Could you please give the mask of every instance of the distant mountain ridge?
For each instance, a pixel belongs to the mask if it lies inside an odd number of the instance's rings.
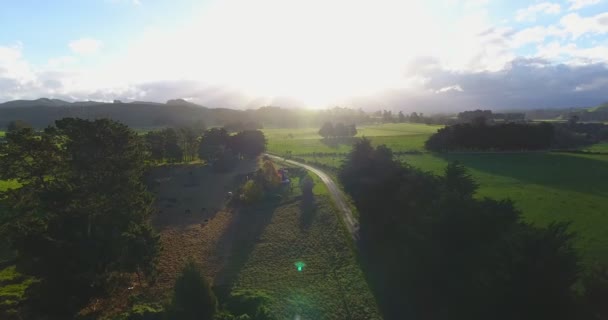
[[[5,127],[10,120],[23,120],[38,128],[45,127],[52,124],[56,120],[66,117],[76,117],[88,119],[103,118],[110,118],[124,123],[133,127],[158,127],[186,125],[198,120],[203,120],[209,124],[214,124],[219,121],[223,121],[222,117],[231,117],[243,112],[236,110],[222,110],[222,112],[215,112],[211,109],[180,99],[170,100],[166,103],[148,102],[144,101],[122,102],[118,100],[111,102],[83,101],[70,102],[57,99],[40,98],[35,100],[17,100],[0,103],[0,128]]]
[[[0,103],[0,108],[23,107],[36,107],[40,106],[51,107],[78,107],[108,104],[123,103],[117,99],[113,102],[85,101],[77,101],[71,102],[58,99],[40,98],[33,100],[16,100]],[[200,105],[193,103],[183,99],[174,99],[166,101],[165,105],[185,105],[195,107],[204,107]],[[132,101],[124,103],[134,104],[164,105],[163,103],[144,101]]]

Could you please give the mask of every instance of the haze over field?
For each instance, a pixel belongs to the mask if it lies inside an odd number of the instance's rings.
[[[608,87],[608,3],[601,0],[527,1],[455,0],[417,1],[369,0],[311,0],[209,1],[94,0],[90,1],[4,1],[0,13],[0,72],[0,101],[45,97],[69,100],[141,100],[163,102],[169,99],[182,98],[210,107],[246,108],[267,105],[319,108],[338,104],[371,110],[382,108],[425,111],[451,111],[475,108],[527,108],[593,106],[605,101]]]

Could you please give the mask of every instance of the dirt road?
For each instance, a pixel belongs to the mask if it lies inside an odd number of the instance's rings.
[[[358,240],[358,223],[354,218],[352,212],[344,195],[337,185],[328,174],[319,169],[303,163],[268,154],[268,156],[276,160],[285,161],[290,164],[302,167],[308,170],[318,176],[328,188],[331,197],[339,211],[342,213],[343,219],[348,230],[354,240]]]

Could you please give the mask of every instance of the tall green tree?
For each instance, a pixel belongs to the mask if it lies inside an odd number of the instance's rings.
[[[225,152],[229,145],[230,136],[226,130],[222,128],[211,128],[204,133],[202,137],[201,142],[199,146],[199,157],[204,160],[212,163],[217,161],[222,158]]]
[[[53,318],[67,318],[93,295],[103,292],[112,273],[129,272],[143,274],[152,272],[158,249],[158,237],[149,224],[152,200],[142,181],[146,152],[142,139],[126,126],[106,119],[91,121],[68,118],[57,121],[37,137],[30,129],[8,133],[6,143],[0,145],[0,179],[16,179],[23,187],[4,192],[2,196],[12,218],[9,239],[18,253],[17,260],[18,266],[23,272],[42,279],[36,294],[36,310]]]
[[[330,122],[325,122],[320,129],[318,133],[318,134],[324,138],[329,138],[335,136],[335,132],[333,124]]]
[[[254,158],[256,157],[266,150],[266,146],[267,142],[265,137],[262,131],[256,130],[245,130],[247,131],[242,131],[230,137],[230,141],[229,146],[235,153],[239,154],[244,157],[249,158]]]
[[[391,150],[383,146],[373,147],[368,139],[363,139],[355,144],[338,175],[346,192],[351,195],[359,211],[361,254],[378,294],[386,318],[395,319],[409,318],[430,319],[531,319],[583,319],[577,292],[573,287],[581,278],[579,260],[567,224],[551,224],[546,227],[538,227],[523,222],[513,203],[507,200],[478,199],[473,196],[478,185],[460,164],[450,164],[442,176],[435,176],[415,169],[394,159]],[[604,289],[592,287],[590,298],[594,301],[601,299]],[[589,302],[589,307],[601,314],[596,302]]]

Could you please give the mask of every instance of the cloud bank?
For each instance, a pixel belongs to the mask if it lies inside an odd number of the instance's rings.
[[[542,2],[515,10],[510,18],[502,22],[491,19],[488,1],[439,0],[443,11],[424,2],[382,1],[320,1],[263,0],[257,1],[227,0],[205,7],[197,18],[170,29],[149,27],[119,52],[100,59],[109,50],[101,40],[86,36],[67,43],[65,56],[49,57],[47,64],[33,64],[25,58],[26,44],[18,43],[0,46],[0,101],[24,98],[50,97],[71,100],[143,100],[163,102],[169,99],[183,98],[211,107],[248,108],[272,104],[290,107],[323,107],[335,105],[358,107],[370,110],[382,108],[438,112],[477,108],[516,109],[558,107],[592,106],[608,100],[608,43],[602,40],[608,33],[608,12],[580,13],[579,9],[595,7],[599,0],[571,0],[560,2]],[[548,23],[535,23],[546,18],[555,19]],[[445,15],[453,10],[459,14]]]

